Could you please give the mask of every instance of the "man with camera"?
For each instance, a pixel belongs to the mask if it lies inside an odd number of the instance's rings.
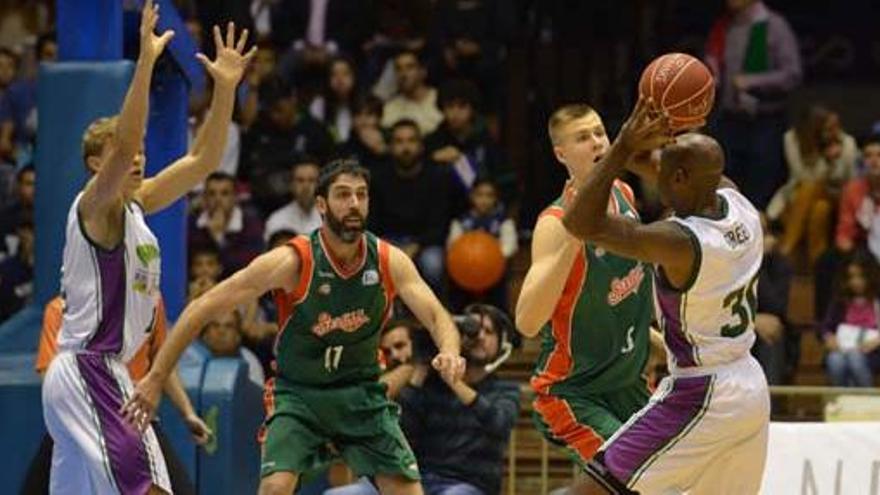
[[[468,361],[464,379],[455,382],[446,380],[427,366],[433,345],[423,332],[413,332],[415,378],[397,396],[402,409],[402,426],[416,454],[426,495],[496,495],[500,492],[504,451],[519,412],[519,388],[515,383],[499,379],[494,372],[510,355],[516,333],[511,321],[503,312],[493,306],[474,304],[465,309],[464,315],[454,318],[461,336],[463,354]],[[428,370],[423,381],[418,381],[419,367]]]

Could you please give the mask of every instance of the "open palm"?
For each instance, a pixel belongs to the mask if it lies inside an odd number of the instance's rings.
[[[236,42],[235,24],[231,22],[227,25],[226,35],[224,39],[218,26],[214,26],[213,33],[216,55],[213,61],[209,60],[204,54],[200,53],[196,56],[214,80],[215,84],[223,84],[236,85],[242,77],[250,61],[256,52],[256,47],[252,47],[246,54],[244,50],[248,37],[248,30],[244,29]]]
[[[174,32],[170,30],[164,32],[160,35],[156,35],[155,31],[159,16],[159,5],[153,5],[152,0],[147,0],[144,4],[140,27],[140,46],[141,56],[154,61],[159,57],[166,46],[174,35]]]

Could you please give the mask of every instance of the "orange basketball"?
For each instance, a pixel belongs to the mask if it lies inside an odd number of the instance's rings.
[[[671,127],[675,130],[695,129],[702,126],[714,103],[715,87],[714,79],[709,69],[698,59],[685,53],[670,53],[658,57],[647,66],[640,77],[639,90],[642,96],[652,98],[655,106],[666,111],[670,118]]]
[[[505,267],[505,260],[502,253],[499,241],[491,235],[482,231],[472,231],[463,234],[450,245],[447,254],[447,270],[452,280],[463,289],[474,292],[482,292],[494,286],[502,278]]]

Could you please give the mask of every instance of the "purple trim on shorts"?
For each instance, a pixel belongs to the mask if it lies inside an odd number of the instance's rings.
[[[615,478],[628,485],[633,481],[633,477],[641,470],[646,463],[650,463],[656,454],[671,447],[699,421],[708,406],[714,376],[675,377],[672,382],[671,391],[657,402],[650,404],[644,413],[629,425],[625,425],[623,431],[618,433],[603,450],[603,463]]]
[[[657,297],[663,317],[664,325],[663,331],[665,343],[674,356],[678,367],[691,367],[696,365],[693,347],[684,334],[681,319],[681,306],[683,302],[684,293],[668,290],[657,284]]]
[[[125,275],[125,249],[124,244],[120,244],[114,251],[106,251],[99,249],[93,249],[97,261],[100,285],[100,300],[101,315],[99,326],[87,345],[88,350],[100,353],[117,354],[123,349],[123,338],[126,294]]]
[[[122,391],[112,371],[105,361],[106,356],[95,354],[77,354],[76,358],[79,371],[84,381],[100,425],[100,430],[114,481],[120,492],[124,494],[134,494],[147,493],[153,483],[150,460],[147,455],[145,446],[138,432],[124,420],[119,411],[123,402]]]

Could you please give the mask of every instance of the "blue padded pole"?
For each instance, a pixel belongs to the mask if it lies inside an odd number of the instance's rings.
[[[122,58],[122,38],[123,34],[122,13],[123,2],[119,0],[56,0],[57,24],[57,39],[59,47],[59,57],[60,61],[77,60],[117,60]]]
[[[166,63],[158,65],[154,74],[150,106],[151,110],[146,145],[146,172],[148,177],[154,176],[184,154],[187,149],[187,122],[188,90],[186,78],[166,59]],[[169,320],[175,320],[183,308],[187,286],[187,269],[185,199],[181,199],[161,212],[147,217],[148,224],[159,240],[162,258],[161,288]]]

